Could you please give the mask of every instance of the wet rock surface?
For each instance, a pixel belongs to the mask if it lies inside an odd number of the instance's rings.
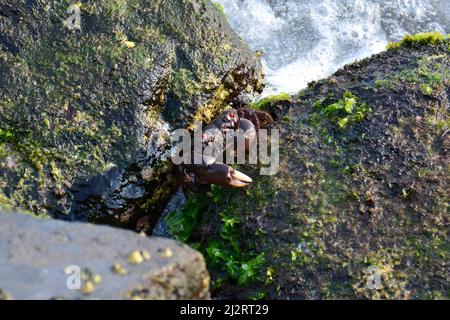
[[[277,119],[273,127],[280,130],[280,169],[276,176],[258,176],[259,168],[251,167],[239,168],[254,178],[254,184],[247,190],[211,190],[188,201],[189,205],[183,213],[195,214],[199,208],[204,208],[203,218],[193,233],[184,237],[202,251],[210,265],[213,282],[213,298],[332,299],[365,298],[381,299],[448,298],[450,278],[449,213],[449,164],[450,46],[448,41],[434,44],[408,44],[347,66],[329,78],[312,84],[289,101],[276,102],[266,107]],[[262,255],[265,259],[241,261],[244,253],[255,257]],[[250,277],[254,280],[245,287],[241,284]]]
[[[0,286],[0,299],[203,299],[209,297],[209,276],[202,256],[197,252],[172,240],[160,238],[149,238],[130,231],[116,229],[111,227],[34,218],[26,215],[0,211],[0,263],[1,267]],[[77,284],[74,279],[75,271],[72,266],[79,266],[81,283],[78,290],[70,290]]]
[[[103,222],[135,228],[138,219],[145,215],[158,216],[166,201],[175,190],[176,181],[171,164],[161,160],[167,148],[168,132],[172,129],[189,126],[194,120],[210,120],[241,93],[261,89],[261,66],[258,59],[231,29],[220,11],[208,1],[192,0],[160,1],[137,0],[129,1],[82,1],[75,4],[71,1],[6,1],[0,5],[0,205],[25,209],[63,219]]]

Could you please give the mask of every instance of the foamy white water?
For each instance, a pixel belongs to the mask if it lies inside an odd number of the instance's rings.
[[[308,82],[326,77],[344,65],[379,52],[383,51],[389,41],[396,41],[402,38],[405,34],[429,31],[450,32],[450,0],[276,0],[219,0],[232,26],[247,42],[253,50],[260,50],[264,51],[263,62],[267,77],[268,86],[265,91],[265,95],[283,92],[294,93],[305,87]]]

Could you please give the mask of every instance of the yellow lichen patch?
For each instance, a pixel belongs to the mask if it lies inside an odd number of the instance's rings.
[[[205,84],[204,86],[206,90],[212,90],[220,85],[221,81],[222,80],[213,73],[209,73],[211,74],[208,74],[204,82],[205,82]]]
[[[131,252],[128,257],[128,259],[127,259],[130,264],[140,264],[145,261],[145,259],[141,252],[137,250],[132,252]]]
[[[223,50],[226,51],[230,51],[232,50],[232,46],[231,43],[224,43],[222,46]]]
[[[171,248],[169,247],[165,247],[167,248],[160,249],[159,252],[160,257],[165,258],[169,258],[173,256],[173,253]]]
[[[124,275],[128,273],[128,271],[119,263],[114,263],[111,268],[113,272],[120,275]]]
[[[52,176],[56,179],[60,177],[61,175],[61,173],[55,162],[56,161],[52,161],[50,162],[51,172]]]
[[[135,42],[129,40],[127,36],[123,33],[121,32],[117,32],[116,34],[116,38],[117,40],[120,44],[122,46],[130,49],[135,47],[136,46]]]
[[[101,275],[97,274],[96,274],[92,276],[92,282],[97,285],[101,283],[102,282],[102,278]]]
[[[115,136],[118,137],[122,136],[122,130],[118,127],[114,125],[110,128],[110,133]]]
[[[143,258],[146,260],[150,260],[151,257],[148,251],[144,250],[141,252]]]
[[[128,262],[132,264],[139,264],[145,261],[146,261],[150,260],[151,256],[149,252],[146,250],[136,250],[129,254],[128,258]]]
[[[135,42],[131,41],[123,41],[122,44],[126,46],[128,48],[134,48],[135,46]]]
[[[50,128],[51,124],[49,120],[50,119],[45,118],[43,121],[43,125],[48,128]]]
[[[7,292],[2,289],[0,289],[0,300],[13,300],[13,299],[12,295],[8,292]]]
[[[210,103],[199,107],[196,113],[193,118],[193,122],[187,129],[191,130],[195,129],[195,123],[201,122],[204,123],[209,123],[221,112],[228,108],[224,103],[231,93],[222,85],[217,89],[215,94]]]
[[[91,294],[95,290],[95,286],[93,282],[91,281],[86,281],[83,286],[82,289],[83,294],[87,295]]]

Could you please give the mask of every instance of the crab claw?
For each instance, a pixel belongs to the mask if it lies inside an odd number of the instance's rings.
[[[216,163],[208,166],[195,167],[195,174],[204,182],[218,185],[230,188],[241,188],[247,186],[254,181],[246,175],[240,172],[225,164]]]

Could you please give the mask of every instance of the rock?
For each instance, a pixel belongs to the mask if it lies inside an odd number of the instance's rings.
[[[146,237],[132,232],[104,226],[44,219],[37,219],[26,215],[1,211],[0,216],[0,299],[204,299],[209,297],[209,277],[202,255],[191,249],[172,240]],[[78,289],[68,289],[67,284],[76,286],[75,273],[78,266],[81,277]],[[130,263],[127,258],[136,251],[142,259],[139,263]],[[170,256],[160,254],[168,251],[172,252]]]
[[[290,101],[275,102],[266,107],[277,119],[272,128],[280,129],[280,171],[274,176],[260,176],[258,166],[237,168],[254,178],[254,184],[247,190],[212,190],[186,202],[192,206],[184,214],[195,211],[191,204],[206,202],[208,206],[198,227],[189,239],[189,243],[196,243],[212,266],[210,270],[215,286],[213,298],[246,298],[250,296],[282,299],[437,298],[448,298],[450,276],[449,225],[448,195],[450,182],[449,173],[450,40],[427,45],[410,43],[344,67],[330,78],[313,83]],[[244,288],[237,283],[248,274],[251,258],[263,253],[267,262],[252,276],[253,283]],[[372,285],[378,278],[380,285]]]
[[[5,0],[0,5],[0,194],[0,205],[21,208],[63,219],[97,221],[132,227],[143,215],[151,215],[155,221],[176,188],[176,180],[171,163],[164,158],[168,142],[168,132],[173,129],[190,126],[194,120],[209,120],[243,93],[261,90],[263,78],[260,61],[231,29],[223,15],[209,0],[182,0],[84,1],[74,5],[72,1],[27,1]]]
[[[186,201],[186,198],[181,188],[180,188],[169,201],[166,207],[152,230],[152,235],[156,236],[170,238],[174,238],[170,231],[167,224],[167,220],[170,213],[175,210],[184,206]]]

